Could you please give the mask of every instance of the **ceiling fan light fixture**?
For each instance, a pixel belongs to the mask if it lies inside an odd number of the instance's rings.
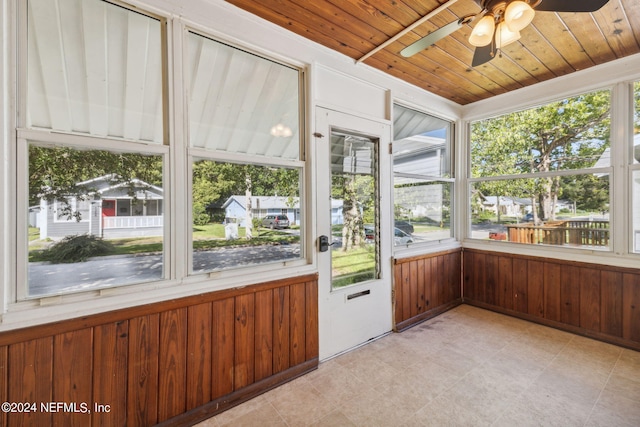
[[[494,15],[488,14],[483,17],[480,20],[473,29],[471,34],[469,38],[469,43],[477,47],[485,46],[491,43],[493,35],[495,28],[495,20]]]
[[[511,31],[505,23],[504,21],[498,24],[496,31],[496,48],[500,49],[501,48],[520,39],[521,36],[519,31]]]
[[[521,30],[531,23],[535,15],[534,9],[527,3],[523,1],[514,1],[509,3],[505,11],[504,19],[507,25],[512,32],[516,32]]]

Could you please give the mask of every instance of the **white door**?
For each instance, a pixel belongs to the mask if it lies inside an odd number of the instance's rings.
[[[319,336],[320,360],[326,359],[390,331],[392,327],[391,279],[391,233],[387,224],[391,224],[389,157],[390,127],[388,123],[369,120],[318,107],[315,131],[315,150],[317,181],[317,240],[319,279]]]

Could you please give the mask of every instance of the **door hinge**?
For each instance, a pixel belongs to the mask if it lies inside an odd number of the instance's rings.
[[[391,155],[393,154],[392,143],[389,143],[389,154]]]
[[[392,305],[395,305],[395,290],[394,288],[391,292],[391,301]]]

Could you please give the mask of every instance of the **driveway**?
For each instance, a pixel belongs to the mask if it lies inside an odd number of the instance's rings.
[[[45,262],[29,263],[29,296],[40,296],[82,291],[118,285],[124,285],[159,280],[163,277],[163,257],[159,253],[149,255],[120,255],[93,258],[85,262],[68,264],[52,264]],[[240,266],[265,263],[273,261],[298,258],[300,254],[300,244],[270,245],[250,247],[226,248],[194,252],[193,257],[194,262],[193,269],[195,273]]]

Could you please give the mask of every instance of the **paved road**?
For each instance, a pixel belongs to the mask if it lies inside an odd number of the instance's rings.
[[[161,254],[128,256],[123,255],[94,258],[82,263],[65,264],[33,263],[29,264],[29,278],[30,296],[49,295],[65,292],[74,292],[99,288],[109,286],[130,284],[161,279],[163,272],[163,259]],[[264,263],[277,260],[292,259],[300,257],[300,244],[231,248],[224,248],[208,251],[194,251],[194,273],[229,267]]]

